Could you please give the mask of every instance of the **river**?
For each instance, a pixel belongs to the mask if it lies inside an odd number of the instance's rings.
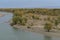
[[[0,40],[60,40],[60,37],[57,37],[47,36],[43,34],[36,33],[32,32],[24,31],[18,29],[14,29],[14,28],[10,26],[8,22],[12,17],[13,16],[12,13],[4,12],[0,12],[0,14],[5,14],[5,16],[1,17],[0,18]]]

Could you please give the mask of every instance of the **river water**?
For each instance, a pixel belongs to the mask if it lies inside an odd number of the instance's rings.
[[[47,35],[37,33],[24,31],[18,29],[14,29],[14,28],[10,26],[8,22],[12,17],[13,16],[12,13],[4,12],[0,12],[0,14],[5,14],[5,16],[1,17],[0,18],[0,40],[60,40],[60,37],[58,37],[46,36]]]

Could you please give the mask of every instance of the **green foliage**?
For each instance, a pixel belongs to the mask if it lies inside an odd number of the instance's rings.
[[[55,25],[57,28],[58,23],[59,24],[58,20],[55,20]]]
[[[32,18],[35,19],[39,19],[39,16],[35,15],[33,15]]]
[[[25,17],[23,17],[19,20],[21,25],[25,25],[27,22],[27,18]]]
[[[51,20],[49,16],[47,19],[49,22]]]
[[[0,11],[13,12],[13,13],[17,11],[19,13],[23,13],[21,14],[26,13],[33,13],[45,15],[51,15],[56,16],[60,15],[60,9],[52,9],[40,8],[0,8]]]
[[[31,15],[33,19],[40,19],[38,15],[37,17],[37,15],[41,14],[42,15],[46,15],[55,16],[59,16],[58,18],[58,22],[56,20],[55,25],[59,24],[57,23],[59,22],[60,23],[60,9],[52,9],[40,8],[0,8],[0,11],[12,12],[13,14],[13,18],[12,19],[13,23],[10,24],[21,24],[25,25],[27,21],[27,18],[25,17],[26,18],[22,17],[26,15],[24,14],[30,14],[30,17]],[[48,20],[50,20],[50,17],[48,17]],[[36,15],[32,15],[34,14],[38,14]],[[44,20],[46,20],[45,18]]]
[[[14,16],[12,19],[13,23],[10,24],[13,25],[11,24],[17,25],[15,24],[25,25],[26,22],[27,24],[27,18],[25,17],[18,16]]]
[[[50,23],[46,23],[44,27],[45,30],[49,32],[52,28],[52,24]]]
[[[17,16],[15,16],[12,18],[13,24],[17,24],[19,19],[19,17]]]
[[[14,16],[21,16],[21,18],[24,14],[23,11],[20,11],[18,10],[14,12]]]
[[[60,16],[57,17],[59,24],[60,22]]]

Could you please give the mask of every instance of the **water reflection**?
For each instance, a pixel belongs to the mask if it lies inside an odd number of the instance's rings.
[[[45,40],[51,40],[53,39],[49,36],[46,36],[45,34],[44,39]]]

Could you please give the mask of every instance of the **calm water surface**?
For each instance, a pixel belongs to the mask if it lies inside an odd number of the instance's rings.
[[[13,15],[10,13],[4,12],[0,12],[0,14],[5,14],[5,16],[4,17],[0,17],[0,40],[60,40],[60,37],[53,37],[47,36],[43,34],[39,34],[37,33],[24,31],[15,29],[10,26],[8,22],[12,17]]]

